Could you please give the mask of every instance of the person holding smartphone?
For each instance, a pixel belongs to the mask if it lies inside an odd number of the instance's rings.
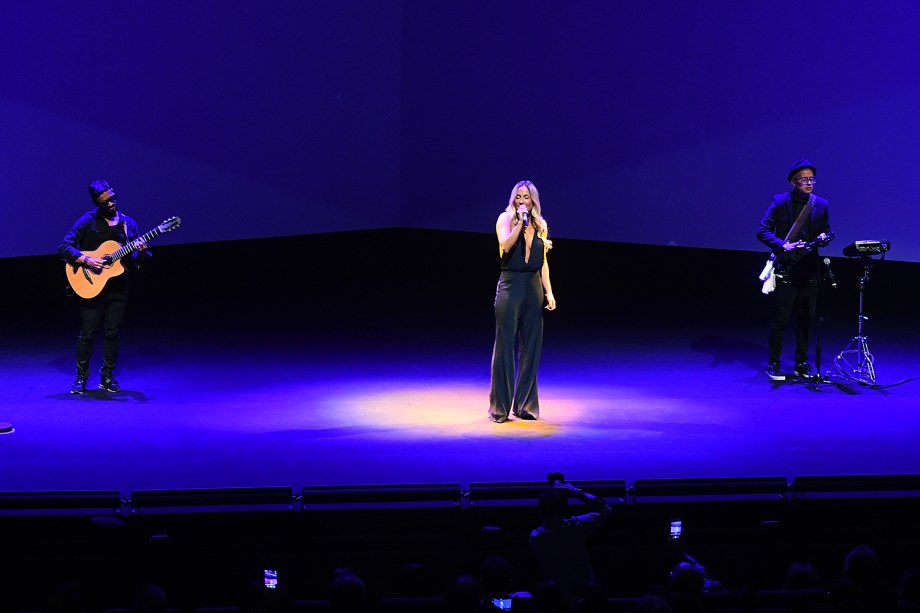
[[[588,593],[596,584],[588,549],[589,540],[611,516],[613,510],[604,498],[593,495],[566,482],[561,473],[549,473],[549,487],[539,496],[539,507],[542,523],[530,534],[529,543],[539,562],[544,581],[554,581],[567,587],[575,597]],[[580,500],[586,512],[572,515],[569,510],[568,501],[570,497]]]

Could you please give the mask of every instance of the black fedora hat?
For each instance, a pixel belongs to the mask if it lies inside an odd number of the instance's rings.
[[[816,174],[816,168],[809,160],[805,159],[801,159],[793,163],[787,176],[787,180],[791,181],[793,176],[798,172],[804,169],[811,169],[814,174]]]

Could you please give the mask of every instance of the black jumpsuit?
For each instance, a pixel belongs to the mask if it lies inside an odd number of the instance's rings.
[[[543,293],[541,275],[545,255],[544,242],[539,236],[533,235],[530,261],[525,261],[526,248],[523,230],[516,245],[502,255],[501,274],[497,285],[495,303],[496,333],[492,362],[489,417],[495,422],[505,421],[511,413],[525,419],[537,419],[539,415],[539,403],[537,389],[537,375],[541,354],[543,335]],[[515,379],[515,353],[518,367]]]

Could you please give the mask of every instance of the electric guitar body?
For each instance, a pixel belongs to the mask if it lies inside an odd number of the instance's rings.
[[[820,247],[826,247],[835,237],[834,232],[830,231],[820,234],[816,239],[809,242],[798,248],[792,250],[784,254],[779,258],[774,260],[774,274],[782,275],[786,271],[790,269],[803,257],[814,249]]]
[[[835,234],[831,230],[820,235],[814,240],[778,258],[773,254],[771,254],[758,278],[763,283],[762,288],[762,294],[769,294],[774,290],[777,276],[782,276],[784,268],[788,269],[796,261],[806,253],[817,247],[824,247],[835,238]]]

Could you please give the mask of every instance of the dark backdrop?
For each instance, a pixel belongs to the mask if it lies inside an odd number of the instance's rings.
[[[539,185],[553,235],[577,239],[762,251],[752,234],[771,194],[787,188],[785,173],[792,160],[807,156],[818,165],[818,193],[829,198],[838,238],[830,253],[856,239],[889,238],[892,258],[920,262],[917,208],[920,77],[914,67],[919,47],[914,31],[920,9],[910,2],[658,3],[613,1],[451,2],[412,0],[283,0],[267,3],[184,2],[132,3],[98,0],[77,4],[54,1],[5,7],[0,24],[0,50],[5,60],[0,107],[4,120],[1,173],[8,216],[0,227],[0,257],[52,253],[69,223],[88,206],[84,187],[93,177],[108,177],[145,230],[169,215],[183,216],[183,228],[160,241],[197,242],[395,227],[489,232],[515,181],[526,177]]]

